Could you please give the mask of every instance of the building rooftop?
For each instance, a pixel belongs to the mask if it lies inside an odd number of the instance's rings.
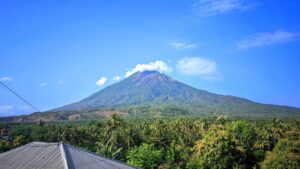
[[[33,142],[25,145],[0,154],[0,163],[1,169],[132,169],[135,168],[119,161],[112,159],[104,157],[98,155],[73,146],[68,144],[58,143]]]

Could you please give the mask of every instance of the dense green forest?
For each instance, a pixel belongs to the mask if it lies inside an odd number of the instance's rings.
[[[224,116],[219,116],[213,119],[193,119],[189,118],[157,119],[125,119],[115,113],[107,120],[49,123],[42,122],[23,124],[25,123],[4,124],[0,124],[2,128],[9,127],[12,137],[12,141],[8,142],[4,140],[0,140],[0,153],[33,141],[55,142],[62,141],[114,159],[120,160],[137,167],[146,168],[236,168],[300,168],[300,121],[294,120],[280,120],[276,119],[268,120],[252,120],[228,119]]]

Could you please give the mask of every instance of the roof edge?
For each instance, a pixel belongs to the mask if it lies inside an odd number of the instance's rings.
[[[10,153],[23,148],[29,145],[34,144],[34,142],[30,142],[30,143],[17,147],[12,149],[5,152],[0,153],[0,156],[2,156]]]
[[[66,155],[64,146],[63,142],[60,142],[59,144],[60,148],[63,161],[64,165],[64,167],[65,169],[69,169]]]

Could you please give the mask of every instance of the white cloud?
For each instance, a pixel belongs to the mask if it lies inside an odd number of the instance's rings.
[[[165,72],[167,73],[172,72],[172,68],[170,67],[164,62],[160,60],[156,60],[158,61],[151,62],[148,64],[137,64],[132,70],[128,71],[125,73],[125,77],[128,77],[136,72],[140,71],[141,72],[147,70],[155,70],[161,72]]]
[[[213,80],[218,80],[221,78],[218,70],[217,65],[214,61],[208,59],[196,57],[185,57],[177,62],[177,67],[179,71],[183,74],[188,75],[199,76],[206,79]]]
[[[0,77],[0,81],[3,82],[7,82],[15,80],[11,77],[7,76],[3,77]]]
[[[187,49],[194,48],[198,47],[198,44],[194,43],[185,43],[175,42],[171,44],[174,48],[183,49]]]
[[[8,113],[13,111],[14,109],[12,105],[3,105],[5,106],[0,106],[0,113]]]
[[[114,81],[118,81],[122,79],[121,78],[120,76],[116,76],[115,77],[114,76],[112,80]]]
[[[107,80],[107,77],[101,77],[96,83],[96,85],[101,86],[103,86]]]
[[[245,11],[256,5],[256,4],[248,2],[251,0],[197,0],[193,5],[193,9],[197,16],[208,16],[226,13],[232,11]]]
[[[66,82],[63,80],[59,80],[58,83],[60,85],[64,84]]]
[[[273,44],[284,43],[296,40],[300,37],[300,33],[296,32],[292,32],[282,31],[279,30],[274,32],[268,33],[259,33],[252,36],[244,39],[237,43],[237,48],[240,49],[245,49],[257,47],[260,47]]]
[[[39,86],[44,87],[48,85],[46,82],[43,82],[39,84],[41,85]]]

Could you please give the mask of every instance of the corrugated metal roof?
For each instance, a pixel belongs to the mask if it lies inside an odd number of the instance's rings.
[[[58,143],[50,143],[34,142],[9,151],[4,153],[0,154],[0,168],[3,169],[43,169],[41,168],[48,169],[64,169],[63,158],[62,159],[60,148]]]
[[[91,153],[88,152],[82,149],[69,145],[64,145],[65,150],[69,168],[92,169],[132,169],[133,167],[115,160],[104,157]]]
[[[82,149],[67,144],[53,143],[33,142],[28,144],[1,154],[0,155],[0,168],[3,169],[131,169],[135,168],[128,165],[118,161],[109,158],[103,157],[93,153],[88,152]]]

